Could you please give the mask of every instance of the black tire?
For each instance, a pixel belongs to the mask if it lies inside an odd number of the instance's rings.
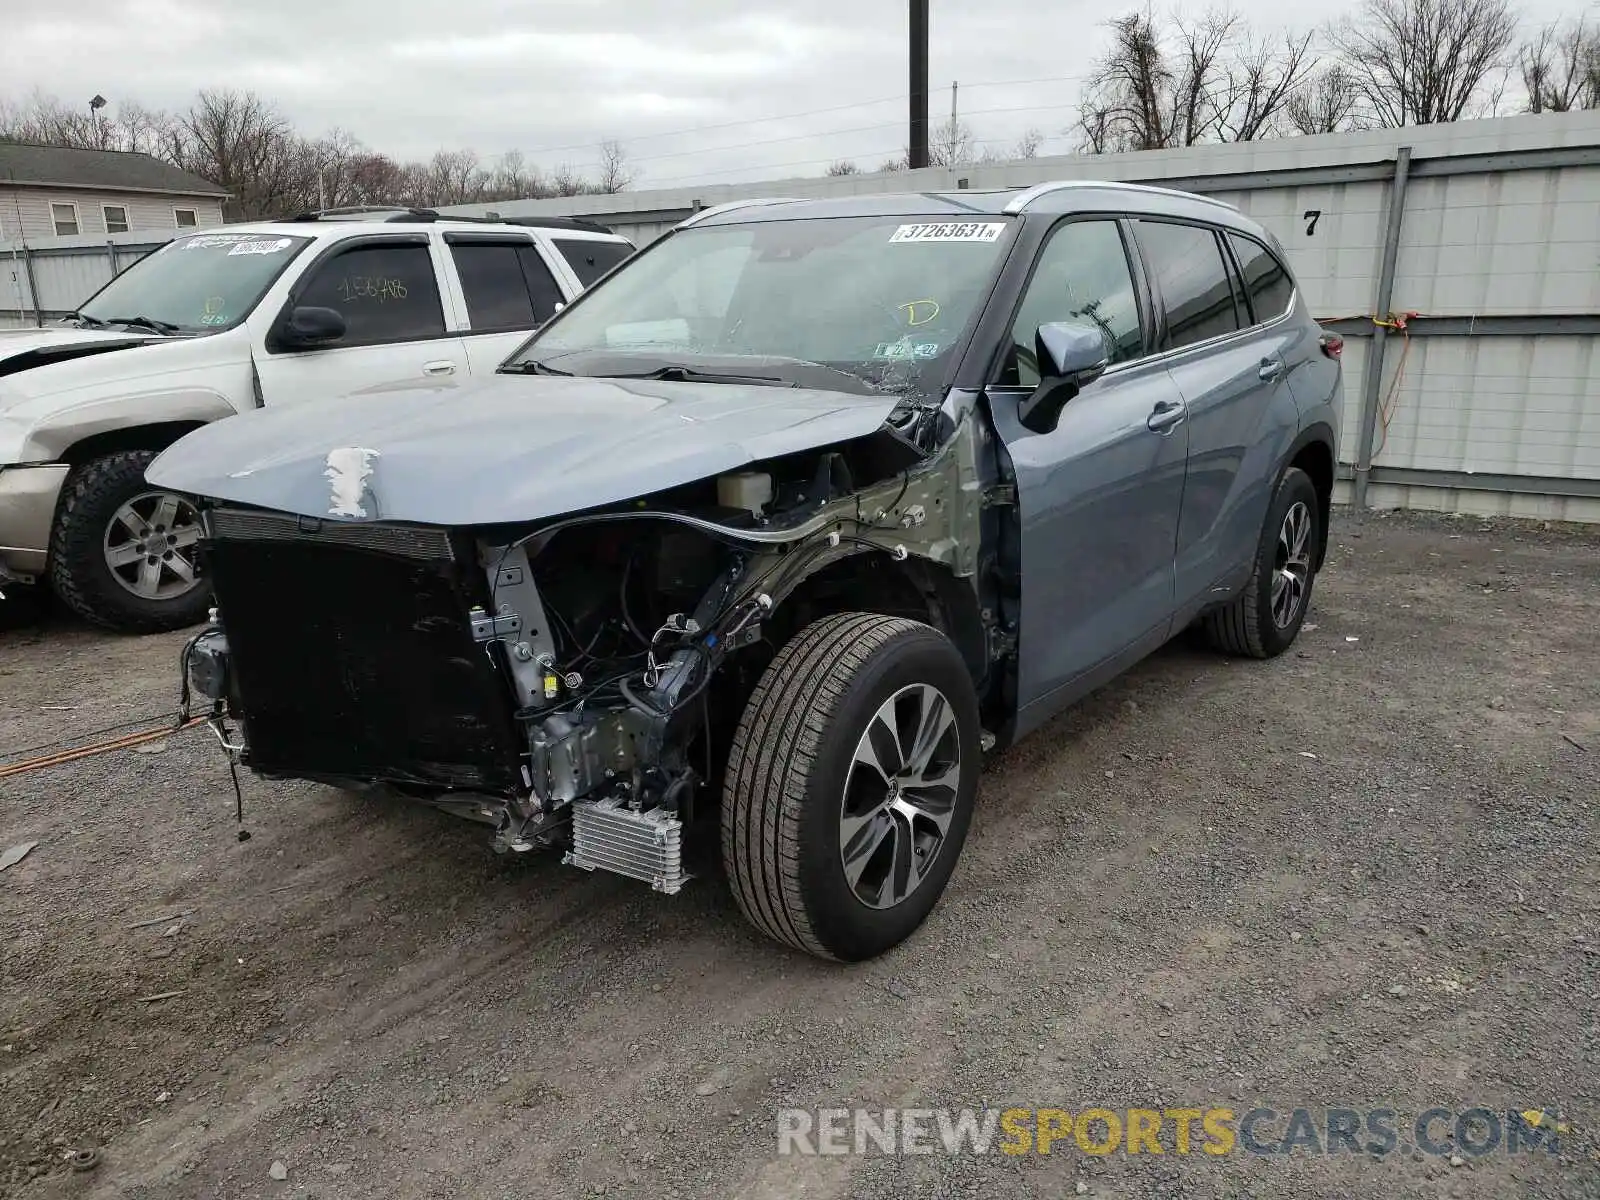
[[[856,962],[883,953],[909,936],[929,914],[949,881],[970,824],[980,765],[979,715],[971,677],[957,649],[934,628],[909,620],[857,613],[823,618],[804,629],[775,656],[748,702],[731,747],[720,814],[723,863],[741,910],[758,930],[818,957]],[[955,719],[937,751],[955,786],[937,788],[948,822],[942,837],[923,859],[909,830],[885,809],[884,824],[894,826],[891,859],[903,836],[921,881],[893,907],[870,907],[853,889],[841,857],[842,825],[857,747],[889,699],[920,691],[919,684],[935,689]],[[895,786],[884,803],[914,795]],[[950,763],[951,748],[959,750],[959,762]]]
[[[1225,653],[1262,659],[1278,656],[1293,643],[1309,608],[1320,541],[1320,503],[1314,484],[1305,472],[1291,466],[1278,481],[1260,537],[1250,579],[1238,597],[1205,617],[1205,629],[1212,647]],[[1283,560],[1279,542],[1288,516],[1298,505],[1305,518],[1304,542],[1307,555],[1303,587],[1287,621],[1279,620],[1283,613],[1274,614],[1274,579]]]
[[[202,580],[184,594],[169,599],[141,597],[119,583],[106,559],[106,533],[120,507],[141,494],[153,490],[145,483],[145,469],[158,454],[153,451],[126,451],[106,455],[75,468],[66,480],[52,533],[49,578],[58,597],[82,619],[104,628],[123,633],[153,633],[189,627],[204,619],[211,604],[211,588]]]

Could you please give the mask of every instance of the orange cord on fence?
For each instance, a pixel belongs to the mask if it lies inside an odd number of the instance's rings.
[[[1386,444],[1390,424],[1397,410],[1399,390],[1404,374],[1411,346],[1408,322],[1424,314],[1413,311],[1399,313],[1390,313],[1387,319],[1373,315],[1362,314],[1357,316],[1338,318],[1320,318],[1318,323],[1329,323],[1348,320],[1370,320],[1373,325],[1399,332],[1404,341],[1402,351],[1388,389],[1379,408],[1380,437],[1372,451],[1368,462],[1376,459]]]
[[[195,717],[185,722],[127,734],[117,738],[0,766],[0,779],[60,765],[99,754],[128,749],[150,742],[156,741],[205,723],[208,717]]]

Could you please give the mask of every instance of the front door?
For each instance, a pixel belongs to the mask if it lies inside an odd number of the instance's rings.
[[[1276,475],[1276,457],[1294,436],[1299,414],[1288,389],[1286,362],[1295,328],[1273,320],[1285,312],[1292,287],[1287,276],[1260,244],[1199,225],[1144,219],[1135,222],[1135,234],[1165,306],[1169,371],[1185,402],[1189,432],[1188,470],[1176,554],[1177,606],[1186,613],[1235,592],[1254,559]],[[1249,295],[1240,286],[1221,239],[1230,236],[1245,261]],[[1261,323],[1252,325],[1252,307],[1262,310]]]
[[[352,240],[313,265],[292,292],[284,310],[297,305],[332,308],[346,320],[346,333],[338,342],[311,350],[274,349],[270,333],[254,354],[263,402],[269,406],[324,402],[373,387],[389,385],[439,386],[467,376],[466,354],[459,334],[449,330],[427,235],[413,234],[396,237]]]
[[[1188,438],[1181,395],[1161,361],[1142,361],[1151,339],[1120,223],[1110,219],[1077,219],[1061,224],[1045,243],[1017,314],[1003,375],[988,392],[993,417],[1016,474],[1021,530],[1021,595],[1018,702],[1023,726],[1035,723],[1125,655],[1157,645],[1170,631],[1174,598],[1174,550],[1184,487]],[[1103,330],[1111,367],[1066,404],[1053,431],[1037,434],[1019,423],[1018,408],[1040,380],[1033,347],[1038,326],[1051,321],[1094,322]]]

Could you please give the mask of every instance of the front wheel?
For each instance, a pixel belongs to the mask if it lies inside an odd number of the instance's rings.
[[[979,715],[972,681],[958,650],[937,630],[913,621],[857,612],[822,619],[804,629],[773,658],[745,709],[732,745],[720,813],[723,861],[742,912],[763,933],[819,957],[855,962],[878,955],[907,938],[930,913],[950,878],[970,825],[980,763]]]
[[[1320,540],[1320,503],[1314,484],[1305,472],[1291,466],[1278,481],[1262,532],[1252,572],[1243,592],[1231,602],[1206,616],[1206,631],[1213,646],[1226,653],[1268,659],[1282,653],[1294,642],[1308,609],[1315,576],[1316,555]]]
[[[197,555],[201,532],[198,512],[187,498],[150,487],[143,474],[157,454],[149,450],[112,453],[75,468],[66,483],[51,540],[51,581],[58,596],[77,614],[93,623],[118,632],[150,633],[187,627],[203,619],[210,604],[210,589],[200,576]]]

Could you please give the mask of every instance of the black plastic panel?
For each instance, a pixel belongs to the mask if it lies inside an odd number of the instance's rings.
[[[253,769],[272,774],[351,777],[510,795],[519,789],[518,753],[510,695],[485,645],[472,641],[467,614],[473,600],[459,566],[446,562],[425,562],[314,542],[221,540],[211,543],[208,563],[230,647]]]

